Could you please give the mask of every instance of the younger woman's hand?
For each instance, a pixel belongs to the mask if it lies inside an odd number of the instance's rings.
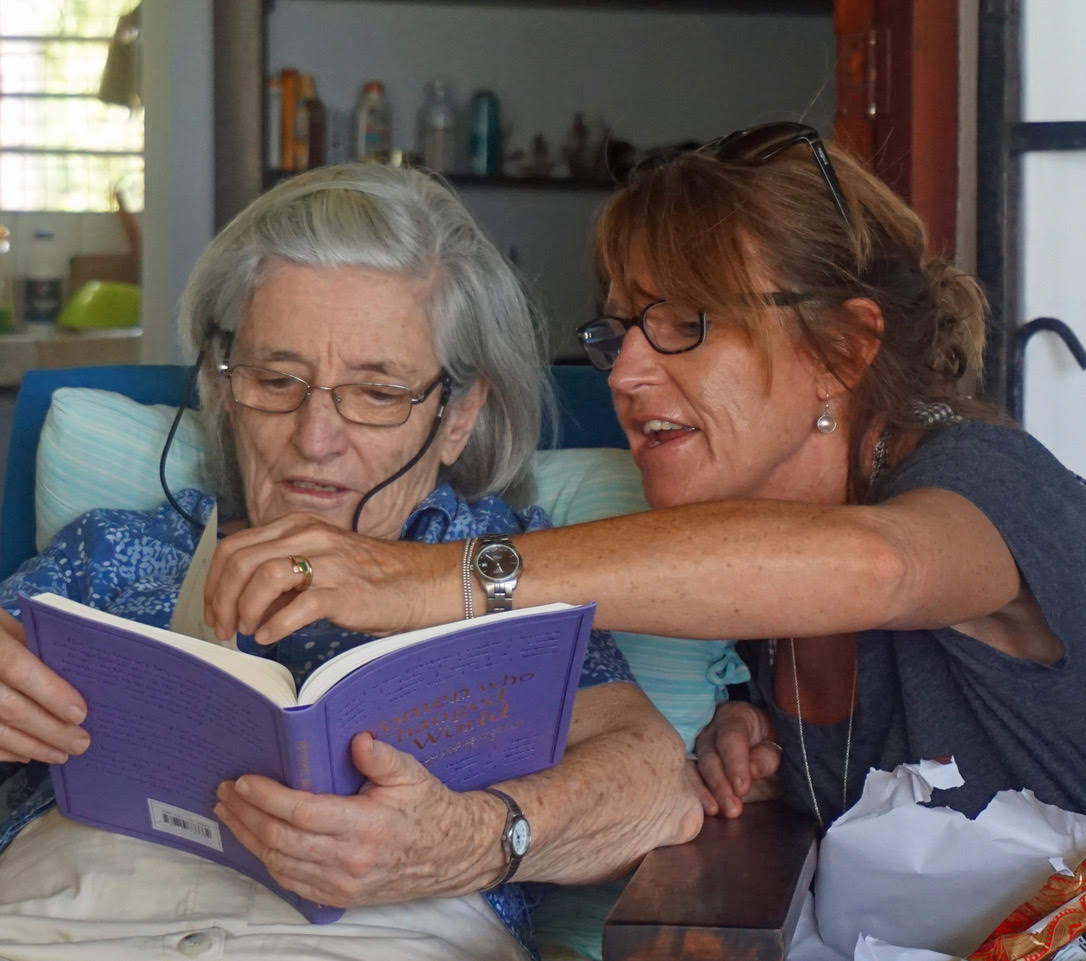
[[[764,711],[744,701],[728,701],[718,707],[712,720],[698,735],[695,742],[698,772],[725,817],[737,817],[742,812],[743,802],[761,800],[777,796],[776,773],[780,765],[781,749],[772,739],[774,732]]]
[[[0,610],[0,761],[26,762],[36,760],[51,763],[64,763],[70,755],[83,753],[90,744],[89,735],[79,726],[86,717],[86,704],[78,692],[27,649],[22,625],[5,611]]]
[[[459,545],[432,545],[375,539],[337,527],[312,514],[290,514],[269,524],[233,533],[219,542],[206,578],[204,619],[223,640],[238,632],[253,635],[258,644],[271,644],[317,620],[327,619],[346,629],[371,634],[388,634],[414,627],[455,619],[458,611],[429,613],[420,609],[430,592],[424,590],[430,571],[435,579],[459,569]],[[313,572],[308,580],[296,571],[291,557],[306,558]],[[456,600],[454,592],[445,592],[451,599]]]

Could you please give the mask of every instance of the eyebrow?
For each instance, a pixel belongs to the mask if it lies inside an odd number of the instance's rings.
[[[411,374],[394,367],[383,361],[366,361],[347,365],[347,371],[369,374],[374,374],[384,377],[407,379]],[[312,362],[293,351],[280,349],[266,350],[258,348],[254,353],[254,359],[264,363],[287,362],[307,365]]]

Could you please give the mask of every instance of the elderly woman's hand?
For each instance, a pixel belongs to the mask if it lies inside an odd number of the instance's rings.
[[[777,796],[775,776],[780,764],[780,748],[772,739],[774,733],[766,713],[746,702],[729,700],[718,707],[712,720],[698,735],[695,742],[698,772],[726,817],[737,817],[742,811],[743,801],[755,801]]]
[[[431,567],[435,577],[447,575],[457,563],[444,555],[459,548],[451,544],[444,548],[406,542],[388,542],[360,535],[334,525],[315,515],[294,513],[263,526],[246,529],[224,538],[218,545],[206,581],[204,618],[220,638],[226,639],[238,631],[253,635],[259,644],[271,644],[317,620],[327,619],[346,629],[373,634],[395,633],[410,624],[436,623],[456,617],[420,614],[415,608],[430,592],[419,590],[408,593],[389,589],[410,570],[413,583],[424,583]],[[295,569],[293,558],[303,558],[313,570],[309,581]]]
[[[64,763],[70,755],[83,753],[89,745],[89,736],[79,725],[87,714],[86,704],[78,692],[27,649],[22,625],[5,611],[0,610],[0,761],[19,761],[39,760],[49,763]]]
[[[356,796],[317,795],[290,789],[263,776],[249,775],[221,784],[215,813],[245,847],[261,860],[280,885],[316,902],[339,907],[404,901],[429,896],[451,896],[478,890],[497,877],[503,864],[497,839],[506,815],[503,803],[480,792],[457,793],[447,788],[414,758],[362,732],[352,741],[352,758],[368,782]]]

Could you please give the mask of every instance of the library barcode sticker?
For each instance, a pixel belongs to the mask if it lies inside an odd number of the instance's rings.
[[[222,842],[218,823],[212,820],[179,807],[148,798],[152,826],[154,830],[180,837],[223,852]]]

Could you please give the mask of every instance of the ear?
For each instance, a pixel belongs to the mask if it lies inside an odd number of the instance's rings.
[[[842,308],[849,316],[848,335],[849,342],[844,352],[847,359],[840,365],[837,374],[844,383],[844,389],[852,389],[877,356],[881,347],[884,324],[883,312],[876,302],[868,298],[853,298],[843,303]]]
[[[459,458],[470,437],[482,407],[489,393],[489,385],[481,379],[474,382],[465,395],[449,406],[439,440],[441,461],[443,465],[450,466]]]

